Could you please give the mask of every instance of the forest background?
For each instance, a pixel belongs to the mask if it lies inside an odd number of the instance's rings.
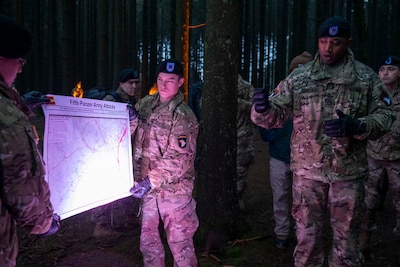
[[[142,95],[146,94],[154,82],[154,74],[157,63],[166,58],[172,57],[180,59],[189,65],[188,78],[189,84],[204,79],[203,71],[205,54],[206,0],[115,0],[111,1],[79,0],[63,0],[59,1],[47,0],[1,0],[0,5],[1,12],[14,18],[30,30],[34,35],[34,48],[27,58],[29,63],[16,83],[22,92],[33,90],[68,95],[77,82],[81,80],[84,88],[100,85],[110,88],[116,87],[118,73],[122,68],[134,66],[141,69],[142,79]],[[357,59],[376,69],[379,60],[383,55],[399,53],[400,41],[399,26],[400,16],[400,2],[393,0],[245,0],[238,1],[241,5],[238,31],[240,38],[240,64],[237,71],[247,80],[257,87],[267,84],[273,85],[286,76],[288,64],[293,57],[305,50],[315,54],[317,47],[316,31],[321,22],[329,16],[336,15],[345,17],[351,22],[354,41],[352,47]],[[189,57],[184,56],[185,31],[188,31]],[[228,22],[225,27],[232,27]]]
[[[237,72],[256,87],[273,86],[286,76],[289,62],[296,55],[306,50],[313,54],[318,50],[316,33],[320,24],[328,17],[336,15],[347,18],[351,25],[354,40],[351,47],[357,59],[376,69],[380,58],[387,54],[399,54],[400,41],[399,26],[400,2],[393,0],[225,0],[72,0],[0,0],[0,12],[16,19],[32,32],[34,37],[34,47],[27,59],[28,63],[16,80],[16,88],[22,93],[32,90],[63,95],[70,95],[77,82],[81,81],[84,90],[94,86],[117,88],[117,77],[120,70],[127,67],[139,68],[141,75],[141,96],[145,96],[155,81],[154,74],[157,63],[167,58],[176,58],[184,62],[186,81],[184,91],[187,97],[188,85],[200,80],[204,82],[201,103],[201,114],[195,197],[198,202],[197,210],[201,222],[199,234],[199,241],[208,241],[211,232],[217,232],[224,239],[232,239],[239,235],[240,221],[238,201],[235,193],[236,175],[236,123],[237,101]]]

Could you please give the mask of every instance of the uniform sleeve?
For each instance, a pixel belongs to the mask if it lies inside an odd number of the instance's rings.
[[[377,139],[382,136],[389,131],[395,118],[395,116],[392,110],[393,104],[393,100],[391,95],[387,91],[377,76],[372,81],[372,85],[373,89],[369,98],[370,100],[368,104],[368,115],[359,119],[366,124],[366,133],[353,136],[357,139],[368,139],[373,140]]]
[[[249,114],[251,109],[252,104],[252,100],[254,92],[254,87],[249,83],[241,82],[244,84],[240,85],[239,83],[239,86],[243,86],[243,88],[241,90],[242,95],[239,95],[238,98],[238,110],[245,113]]]
[[[21,226],[27,229],[32,234],[38,234],[47,232],[50,227],[52,220],[53,208],[50,199],[50,191],[47,183],[44,179],[44,166],[32,134],[32,127],[25,117],[15,116],[11,113],[18,114],[10,108],[11,112],[8,114],[2,114],[0,121],[1,126],[0,137],[0,153],[2,181],[2,199],[9,212],[15,221]]]
[[[283,127],[287,120],[291,118],[292,100],[292,92],[290,79],[286,78],[286,79],[278,84],[278,85],[270,95],[268,101],[269,99],[269,108],[265,112],[261,113],[256,112],[253,104],[251,111],[251,120],[257,125],[263,128],[269,129],[274,128],[279,128]]]
[[[118,102],[116,100],[112,95],[108,94],[107,95],[106,94],[102,100],[109,101]]]

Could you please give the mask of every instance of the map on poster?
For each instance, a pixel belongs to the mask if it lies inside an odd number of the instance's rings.
[[[47,95],[52,99],[52,103],[42,106],[45,116],[45,124],[43,150],[43,156],[47,170],[46,179],[49,184],[51,192],[51,200],[55,210],[60,217],[64,219],[93,208],[129,196],[129,190],[133,185],[133,176],[130,133],[129,126],[129,116],[125,103],[113,102],[92,99],[53,95]]]

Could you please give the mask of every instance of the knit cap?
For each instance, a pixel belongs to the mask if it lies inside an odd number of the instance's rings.
[[[7,58],[24,58],[31,49],[32,47],[32,35],[29,31],[12,19],[0,13],[0,34],[1,38],[0,45],[0,56]]]
[[[289,72],[290,74],[293,70],[310,61],[313,59],[311,54],[309,52],[305,51],[301,53],[303,54],[297,55],[299,56],[294,57],[290,63],[289,68]]]

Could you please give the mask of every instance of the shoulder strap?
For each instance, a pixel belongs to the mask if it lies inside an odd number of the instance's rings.
[[[108,93],[111,95],[112,95],[113,98],[119,102],[123,100],[122,99],[120,95],[115,91],[114,90],[110,90]]]

